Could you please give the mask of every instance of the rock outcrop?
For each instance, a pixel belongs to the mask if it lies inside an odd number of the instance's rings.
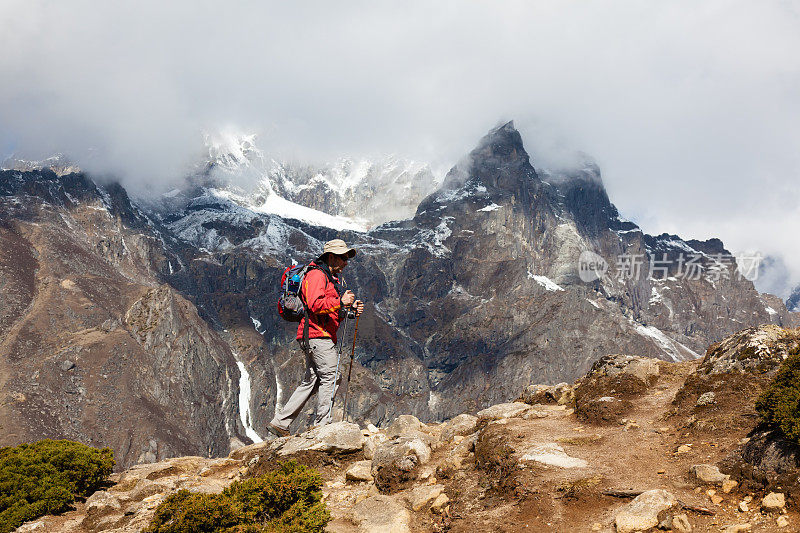
[[[60,176],[44,171],[27,176],[16,172],[0,172],[0,321],[0,446],[48,438],[67,438],[114,449],[118,468],[180,455],[218,456],[228,454],[231,444],[245,440],[237,411],[238,373],[231,348],[197,312],[196,307],[173,288],[161,282],[160,273],[179,261],[118,186],[101,189],[81,174]]]

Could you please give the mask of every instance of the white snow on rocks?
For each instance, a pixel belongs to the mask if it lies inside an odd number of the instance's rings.
[[[486,206],[482,208],[477,210],[477,211],[482,212],[488,212],[496,210],[501,208],[502,206],[499,205],[495,203]]]
[[[670,338],[657,328],[653,326],[647,326],[637,323],[633,323],[636,332],[643,336],[653,339],[656,343],[673,361],[677,362],[692,359],[700,358],[701,356],[681,343]]]
[[[239,410],[240,418],[246,434],[255,444],[264,441],[257,433],[252,426],[250,406],[251,391],[250,376],[243,362],[237,360],[236,362],[240,372],[239,391]],[[239,356],[234,353],[235,358]]]
[[[261,331],[262,326],[261,322],[257,319],[251,316],[251,320],[254,326],[254,328],[259,334],[263,334],[265,332]]]
[[[253,203],[247,198],[227,190],[211,189],[212,193],[219,197],[230,200],[246,208],[255,213],[273,214],[285,218],[300,220],[312,225],[327,227],[341,231],[346,230],[361,232],[367,231],[363,221],[357,221],[346,217],[331,215],[287,200],[270,190],[263,201],[259,203]]]
[[[540,275],[536,275],[528,271],[528,278],[534,280],[546,289],[546,290],[555,292],[556,291],[563,291],[565,290],[548,277]]]
[[[445,246],[444,241],[452,235],[452,230],[448,227],[448,222],[454,218],[445,215],[435,229],[427,229],[420,231],[414,241],[415,245],[427,248],[431,254],[439,257],[443,257],[450,253],[450,249]]]

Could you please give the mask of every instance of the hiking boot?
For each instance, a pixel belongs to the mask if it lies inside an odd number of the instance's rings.
[[[267,427],[268,431],[279,437],[287,437],[291,435],[288,429],[284,429],[274,425],[271,422]]]

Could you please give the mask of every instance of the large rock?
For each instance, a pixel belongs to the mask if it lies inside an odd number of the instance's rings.
[[[376,495],[363,500],[355,505],[352,510],[352,520],[358,527],[359,533],[407,533],[410,529],[411,514],[392,497],[383,495]]]
[[[478,418],[475,416],[467,414],[461,414],[444,423],[441,435],[441,440],[444,442],[448,442],[455,436],[464,436],[469,435],[475,432],[477,427]]]
[[[372,481],[372,477],[371,470],[372,462],[368,460],[358,461],[352,464],[347,470],[345,474],[345,478],[350,481],[365,482]]]
[[[699,464],[697,465],[693,465],[690,469],[690,474],[700,481],[706,483],[721,486],[726,481],[730,479],[730,476],[722,473],[717,466],[708,464]]]
[[[659,514],[675,505],[677,501],[674,495],[662,489],[656,489],[642,493],[618,511],[615,517],[615,524],[617,533],[632,533],[636,531],[644,531],[656,527],[659,523]]]
[[[771,492],[762,499],[761,504],[761,508],[767,511],[776,512],[774,511],[779,511],[784,508],[786,503],[784,493],[779,493]]]
[[[548,385],[540,384],[528,385],[524,391],[521,400],[526,403],[531,404],[549,404],[568,405],[572,403],[574,399],[574,390],[572,386],[565,382],[554,385]]]
[[[87,498],[85,505],[86,518],[83,523],[84,527],[90,530],[96,530],[110,519],[117,521],[121,515],[122,506],[118,497],[106,491],[97,491]]]
[[[525,462],[532,461],[561,468],[583,468],[589,466],[585,460],[569,456],[560,445],[553,443],[541,443],[528,447],[520,457],[520,461]]]
[[[489,421],[507,418],[512,418],[521,417],[533,408],[531,406],[522,402],[513,402],[494,405],[482,410],[477,413],[478,422],[480,425]]]
[[[424,485],[414,488],[405,495],[405,498],[412,510],[416,512],[421,510],[432,502],[444,492],[444,485]]]
[[[305,451],[314,451],[328,453],[353,453],[363,449],[366,439],[358,425],[342,421],[321,426],[296,436],[283,437],[239,448],[230,454],[231,459],[240,460],[246,463],[257,456],[273,452],[282,457],[287,457]]]
[[[351,453],[362,450],[365,439],[358,425],[342,421],[322,426],[288,439],[279,444],[274,448],[278,455],[285,457],[303,451],[316,451],[330,453]],[[276,439],[276,443],[282,439]]]
[[[615,376],[621,374],[627,374],[649,384],[656,380],[660,372],[657,359],[638,356],[618,354],[613,354],[602,357],[594,363],[588,375],[596,375]]]
[[[373,459],[375,451],[380,444],[387,441],[388,437],[382,433],[376,433],[366,438],[365,444],[363,450],[365,459]]]
[[[748,328],[738,332],[710,346],[698,370],[701,374],[718,374],[736,371],[761,373],[776,370],[788,356],[788,352],[797,342],[793,335],[787,330],[778,326],[771,324]]]
[[[379,490],[386,493],[393,492],[405,487],[411,481],[416,479],[420,466],[430,460],[431,452],[430,447],[420,439],[411,439],[401,438],[380,444],[377,448],[372,463],[372,475]]]
[[[390,424],[385,433],[390,438],[405,436],[416,436],[418,433],[423,432],[423,425],[417,417],[410,415],[400,415]]]

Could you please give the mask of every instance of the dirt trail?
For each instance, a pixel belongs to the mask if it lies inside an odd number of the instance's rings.
[[[677,364],[663,363],[660,379],[650,391],[634,402],[635,408],[627,417],[626,425],[598,426],[582,424],[568,411],[559,416],[531,420],[509,419],[506,428],[510,443],[518,453],[541,444],[556,443],[570,457],[586,461],[586,467],[563,468],[531,462],[521,475],[521,497],[513,505],[487,497],[483,506],[462,505],[462,519],[454,521],[453,532],[496,531],[540,531],[545,532],[612,531],[615,512],[630,500],[604,495],[604,491],[665,489],[686,505],[708,508],[713,516],[686,511],[695,531],[719,531],[725,526],[748,522],[753,525],[752,531],[797,531],[791,528],[778,529],[774,517],[762,516],[759,511],[744,513],[737,511],[738,504],[746,494],[717,492],[725,499],[719,504],[713,504],[705,492],[710,486],[697,490],[699,483],[689,478],[688,471],[693,464],[716,464],[733,450],[740,439],[746,436],[744,431],[722,431],[712,440],[696,440],[677,425],[678,417],[664,417],[672,408],[672,400],[688,374],[696,368],[697,361]],[[690,445],[690,451],[678,453],[678,446]],[[790,515],[790,524],[800,524],[800,518]]]

